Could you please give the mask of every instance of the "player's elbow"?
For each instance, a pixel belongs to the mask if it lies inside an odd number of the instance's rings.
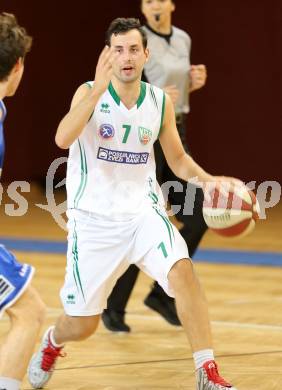
[[[57,133],[55,137],[55,142],[58,147],[62,149],[68,149],[70,145],[69,144],[65,138],[66,137],[62,137],[61,135]]]
[[[167,161],[169,167],[171,171],[172,171],[175,176],[179,177],[179,167],[175,161]]]
[[[183,160],[185,157],[186,153],[184,152],[173,156],[173,158],[169,159],[167,159],[167,164],[168,162],[169,167],[174,174],[178,177],[179,177],[179,173],[181,172],[182,168],[182,164]]]

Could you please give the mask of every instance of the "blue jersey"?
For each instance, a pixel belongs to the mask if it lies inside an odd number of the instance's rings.
[[[0,245],[0,317],[4,310],[13,305],[16,301],[23,293],[29,284],[33,275],[34,271],[33,267],[27,264],[22,264],[17,261],[13,254],[6,249],[3,245]],[[0,99],[0,175],[1,175],[4,159],[5,146],[4,142],[3,125],[6,115],[6,109],[4,104]]]
[[[15,303],[17,299],[21,296],[29,284],[32,278],[34,272],[34,268],[27,264],[23,264],[19,263],[12,253],[7,250],[3,245],[0,245],[0,318],[5,309],[6,309]]]
[[[6,109],[4,104],[3,101],[0,100],[0,176],[1,176],[4,160],[5,147],[4,138],[3,124],[6,116]]]

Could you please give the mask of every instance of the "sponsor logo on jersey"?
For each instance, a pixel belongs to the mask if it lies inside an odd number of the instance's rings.
[[[21,269],[19,273],[20,276],[23,277],[24,277],[29,268],[30,267],[26,264],[24,264]]]
[[[8,296],[12,294],[12,293],[15,289],[15,287],[5,276],[1,274],[0,277],[0,308],[1,310],[1,305],[5,302],[7,303]]]
[[[138,133],[140,142],[144,145],[148,144],[150,141],[152,137],[152,131],[146,128],[140,126],[139,128],[138,126]]]
[[[68,294],[67,297],[66,303],[69,304],[75,304],[75,295],[73,294]]]
[[[138,153],[123,151],[112,150],[100,147],[99,146],[97,157],[98,159],[110,162],[126,164],[136,164],[134,165],[142,164],[146,164],[148,160],[149,153],[144,152],[142,153]]]
[[[100,112],[108,114],[110,113],[110,111],[109,107],[110,107],[108,103],[102,103],[101,105]]]
[[[102,138],[105,139],[109,139],[113,138],[115,131],[113,126],[109,124],[102,124],[99,129],[99,133]]]

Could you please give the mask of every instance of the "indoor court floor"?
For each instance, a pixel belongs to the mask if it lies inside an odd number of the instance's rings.
[[[210,232],[206,234],[194,263],[205,289],[210,308],[215,351],[222,376],[233,383],[238,390],[282,390],[282,201],[278,205],[267,211],[267,219],[259,221],[254,231],[250,236],[240,239],[224,239]],[[128,306],[127,321],[133,331],[129,334],[112,334],[100,324],[97,333],[85,342],[67,344],[65,358],[60,359],[54,375],[46,388],[60,390],[150,390],[195,389],[194,368],[190,347],[181,328],[171,326],[144,305],[143,300],[148,292],[151,282],[147,276],[142,274],[139,278]],[[49,213],[35,206],[38,203],[47,203],[38,187],[32,186],[32,194],[22,194],[28,198],[29,209],[26,215],[21,217],[13,217],[5,215],[5,203],[13,203],[4,196],[0,213],[1,239],[8,247],[16,249],[15,253],[21,261],[33,264],[37,268],[34,283],[48,307],[47,319],[42,332],[53,323],[62,310],[59,298],[59,291],[63,281],[65,264],[64,252],[66,233],[57,226]],[[0,340],[8,329],[8,319],[4,316],[0,323]],[[26,379],[22,388],[26,390],[31,389]],[[63,200],[58,195],[58,201]]]

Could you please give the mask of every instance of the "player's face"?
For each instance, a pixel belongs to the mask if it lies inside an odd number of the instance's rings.
[[[171,13],[175,10],[175,6],[172,0],[142,0],[141,5],[141,9],[146,19],[149,24],[161,23],[166,21],[171,18]],[[157,19],[156,15],[158,15]]]
[[[22,78],[23,73],[24,69],[24,64],[23,59],[20,58],[12,70],[9,76],[8,81],[7,96],[13,96],[15,93],[19,85]]]
[[[143,48],[142,40],[142,36],[138,30],[134,29],[126,33],[115,35],[113,34],[111,38],[111,46],[113,50],[117,53],[117,57],[113,65],[113,72],[115,77],[119,80],[123,82],[131,82],[140,79],[144,65],[147,60],[148,56],[148,50]]]

